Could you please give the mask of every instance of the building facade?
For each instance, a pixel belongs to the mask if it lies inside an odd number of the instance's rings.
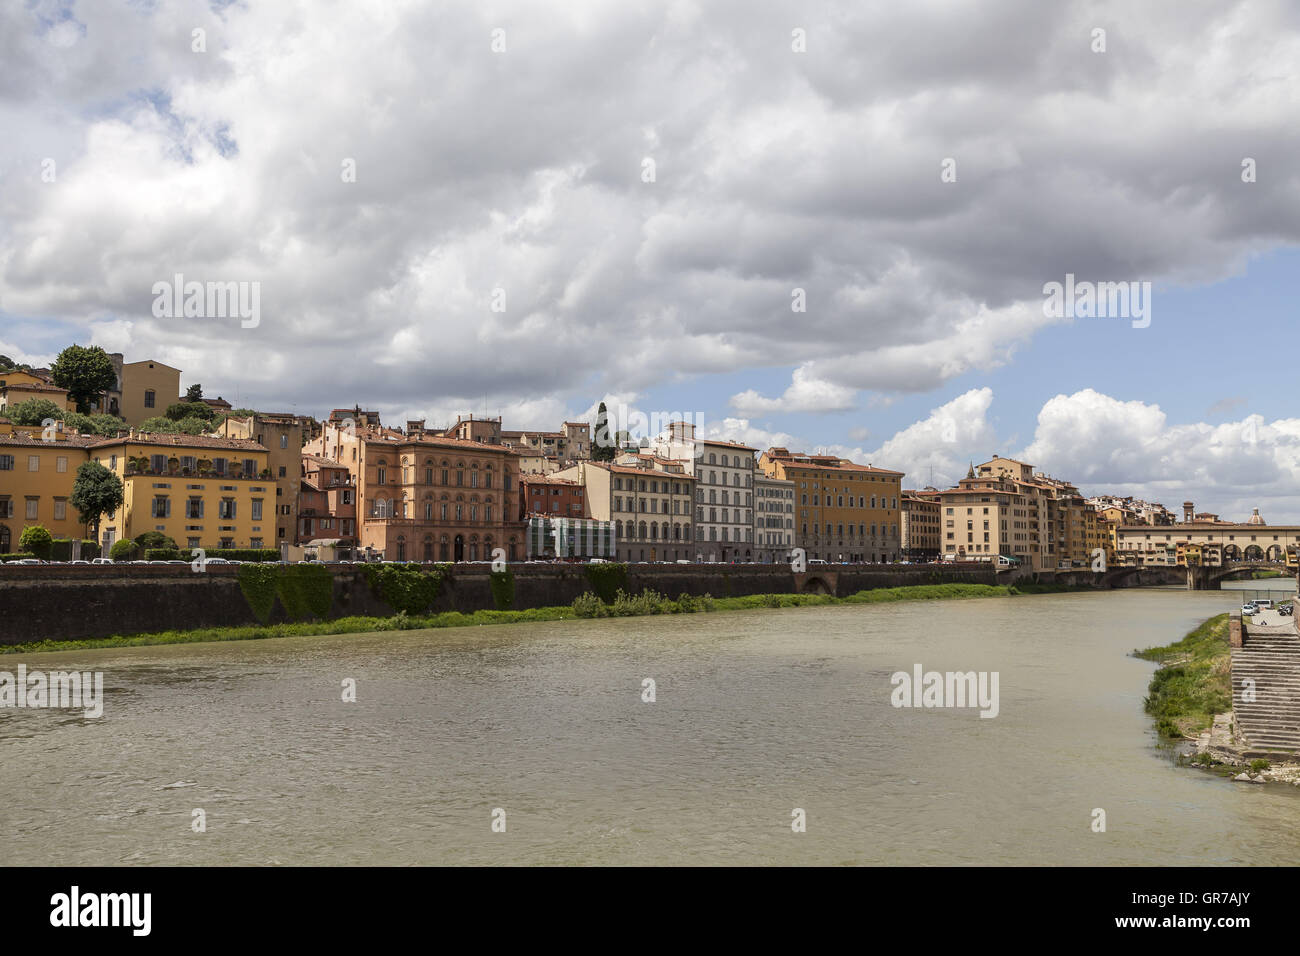
[[[116,512],[101,519],[100,542],[105,556],[114,542],[152,530],[171,536],[180,548],[274,548],[274,515],[275,487],[268,465],[267,449],[253,441],[202,436],[132,433],[126,437],[98,440],[89,447],[89,457],[110,469],[124,482],[124,506]]]
[[[753,478],[754,561],[761,563],[783,563],[789,561],[794,544],[794,481],[777,479],[756,471]]]
[[[709,562],[750,562],[754,561],[754,501],[755,449],[739,443],[698,437],[694,423],[678,421],[668,424],[666,433],[655,438],[647,447],[656,455],[668,460],[682,461],[687,472],[696,478],[695,540],[698,560]]]
[[[537,474],[521,474],[519,512],[521,517],[536,515],[558,518],[562,517],[576,519],[590,518],[584,488],[577,480]]]
[[[298,532],[298,518],[300,510],[300,483],[302,479],[302,454],[310,428],[308,418],[287,413],[256,413],[251,416],[225,419],[219,427],[221,436],[255,441],[267,449],[269,465],[276,484],[274,514],[276,547],[281,542],[295,543]]]
[[[338,462],[311,455],[301,455],[302,474],[297,515],[297,526],[293,543],[297,546],[307,545],[315,540],[328,539],[338,540],[340,547],[351,548],[357,544],[356,510],[356,490],[352,475],[348,468]]]
[[[583,461],[557,473],[558,477],[575,480],[583,486],[592,519],[613,522],[617,558],[622,561],[639,562],[697,560],[692,528],[696,479],[686,472],[684,463],[641,454],[627,454],[614,463]]]
[[[854,463],[836,456],[793,453],[784,448],[774,447],[764,452],[759,461],[759,469],[770,476],[795,482],[795,545],[804,550],[807,558],[836,562],[890,563],[901,559],[901,472]]]
[[[57,432],[53,441],[44,441],[40,432],[16,430],[0,436],[0,553],[16,552],[23,529],[35,525],[43,526],[56,538],[85,539],[88,531],[70,501],[78,467],[89,459],[89,446],[101,439]]]
[[[499,547],[509,561],[523,559],[525,526],[518,515],[519,487],[518,455],[506,447],[486,441],[450,437],[418,428],[406,433],[393,429],[327,421],[320,437],[307,444],[304,453],[337,462],[349,468],[357,494],[359,546],[396,561],[490,561]]]
[[[904,560],[914,563],[924,563],[938,560],[942,552],[941,541],[941,507],[937,489],[927,488],[923,490],[903,490],[901,500],[901,546]]]

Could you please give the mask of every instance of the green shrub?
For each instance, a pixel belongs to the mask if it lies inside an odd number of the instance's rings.
[[[115,542],[110,549],[109,556],[114,562],[122,562],[134,560],[138,552],[138,547],[135,542],[129,539],[122,539]]]
[[[72,559],[72,539],[53,539],[50,554],[50,560],[59,561],[68,561]]]
[[[583,593],[574,599],[570,607],[575,616],[583,618],[597,618],[606,617],[610,614],[607,605],[595,594],[589,591]]]
[[[1258,773],[1262,771],[1270,769],[1271,765],[1269,760],[1260,758],[1252,760],[1249,765],[1249,768],[1252,773]]]
[[[53,537],[47,529],[38,524],[25,527],[21,533],[19,540],[19,549],[28,552],[43,560],[50,560],[53,543]]]
[[[500,572],[491,572],[490,581],[495,607],[499,610],[506,610],[513,607],[515,592],[515,579],[512,571],[508,568]]]
[[[91,560],[100,556],[100,545],[95,541],[91,539],[82,539],[81,544],[81,557],[85,560]]]
[[[15,552],[13,553],[4,553],[0,554],[0,561],[5,562],[28,559],[36,556],[29,552]]]

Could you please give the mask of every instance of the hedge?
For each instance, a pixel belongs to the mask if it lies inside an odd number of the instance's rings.
[[[627,590],[627,567],[626,563],[605,562],[598,564],[589,564],[585,566],[586,576],[596,595],[606,604],[613,604],[619,592]]]
[[[15,553],[0,553],[0,562],[14,561],[33,558],[36,555],[26,552],[17,552]]]
[[[249,562],[279,562],[279,552],[272,549],[223,549],[206,547],[202,549],[206,558],[221,558]],[[145,560],[183,560],[188,562],[194,560],[195,554],[193,549],[149,548],[144,551]]]

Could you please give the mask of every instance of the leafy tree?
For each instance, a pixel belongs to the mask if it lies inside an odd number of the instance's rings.
[[[64,417],[64,423],[66,428],[74,428],[83,435],[93,434],[108,437],[115,437],[119,431],[125,431],[128,427],[126,422],[122,419],[112,415],[104,414],[86,415],[78,412],[68,412]]]
[[[15,363],[8,355],[0,355],[0,371],[5,371],[13,369],[17,366]]]
[[[614,437],[610,431],[606,404],[602,401],[598,407],[592,444],[591,457],[592,461],[614,461],[616,451]]]
[[[199,435],[210,431],[213,427],[211,423],[203,419],[190,417],[177,420],[159,416],[144,420],[139,427],[139,431],[153,433]]]
[[[135,542],[141,550],[145,550],[157,548],[177,549],[177,544],[174,539],[161,532],[155,531],[145,531],[135,537]]]
[[[102,347],[83,347],[74,344],[62,350],[51,367],[54,384],[66,390],[75,402],[77,412],[88,413],[95,399],[116,385],[117,376],[110,358]]]
[[[20,551],[28,552],[43,560],[48,560],[52,551],[53,539],[51,533],[40,524],[27,526],[22,532],[19,541]]]
[[[188,387],[184,401],[190,403],[200,402],[202,398],[202,384],[195,384]]]
[[[78,467],[70,500],[71,504],[78,510],[81,522],[91,527],[94,531],[93,538],[97,540],[101,515],[114,512],[123,505],[124,493],[122,481],[110,470],[98,462],[88,461]]]
[[[66,414],[65,410],[51,400],[39,398],[32,398],[19,403],[13,406],[8,410],[7,417],[16,424],[23,425],[40,425],[47,419],[64,420]]]
[[[214,410],[203,402],[184,402],[170,405],[166,410],[165,417],[177,421],[187,418],[199,418],[210,421],[214,416]]]

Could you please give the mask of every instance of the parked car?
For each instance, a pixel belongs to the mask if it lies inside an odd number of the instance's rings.
[[[1269,609],[1274,605],[1271,599],[1258,599],[1250,602],[1263,609]]]
[[[1258,612],[1259,608],[1253,603],[1247,603],[1242,605],[1241,610],[1242,614],[1248,615],[1252,615]]]
[[[113,559],[105,557],[98,557],[91,560],[90,564],[103,565],[110,565],[114,563]]]
[[[25,558],[8,562],[6,563],[25,565],[37,565],[46,563],[39,559],[35,558]]]

